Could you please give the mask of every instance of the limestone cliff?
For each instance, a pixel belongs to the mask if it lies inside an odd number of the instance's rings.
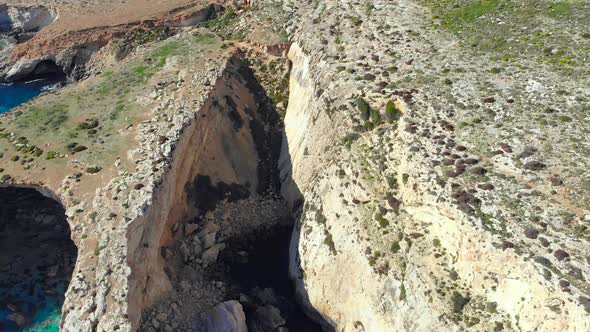
[[[291,271],[298,287],[299,298],[312,315],[321,316],[327,329],[342,331],[521,330],[580,331],[589,329],[588,238],[584,235],[588,222],[587,188],[581,188],[579,175],[588,160],[571,155],[562,131],[587,132],[588,91],[582,88],[588,81],[588,71],[574,65],[571,70],[581,75],[560,87],[570,92],[558,97],[555,84],[563,71],[551,68],[551,64],[529,65],[529,59],[517,58],[501,70],[485,56],[460,48],[461,38],[427,28],[429,10],[410,0],[361,4],[331,2],[294,5],[297,18],[291,27],[296,33],[289,57],[293,62],[290,87],[290,101],[285,120],[286,135],[282,157],[283,192],[300,214],[298,229],[293,233]],[[549,114],[546,121],[559,121],[549,130],[520,114]],[[546,68],[546,70],[521,70],[514,76],[508,74],[521,64]],[[567,165],[575,166],[578,171],[566,172]],[[586,144],[575,144],[583,152]]]

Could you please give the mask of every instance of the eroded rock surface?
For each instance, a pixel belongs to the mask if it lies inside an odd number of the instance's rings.
[[[588,188],[580,176],[589,160],[576,154],[589,148],[573,136],[588,133],[587,59],[581,54],[588,41],[580,39],[581,17],[588,17],[587,5],[568,7],[558,14],[544,1],[531,17],[511,5],[530,9],[532,2],[516,4],[501,1],[482,8],[475,2],[459,3],[420,1],[386,1],[366,3],[299,3],[295,6],[294,42],[289,55],[293,64],[282,168],[284,192],[294,206],[301,206],[301,220],[292,240],[292,273],[297,281],[300,297],[313,315],[317,311],[336,330],[372,331],[485,330],[586,330],[590,323],[587,307],[589,267],[587,258]],[[520,38],[533,44],[536,33],[559,34],[555,26],[568,26],[573,35],[564,35],[561,42],[568,44],[568,56],[548,51],[515,43],[521,22],[537,26],[534,31]],[[550,177],[559,175],[561,187],[556,187]],[[491,34],[512,46],[488,39]]]

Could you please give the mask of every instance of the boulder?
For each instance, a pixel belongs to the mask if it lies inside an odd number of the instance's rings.
[[[246,323],[246,316],[240,303],[236,301],[228,301],[218,305],[211,309],[200,314],[196,321],[192,323],[191,328],[187,331],[192,332],[247,332],[248,330]]]
[[[205,251],[202,256],[203,266],[208,266],[216,262],[219,254],[221,250],[225,248],[225,244],[216,244]]]
[[[275,307],[271,305],[265,305],[265,306],[257,308],[250,322],[249,327],[251,332],[260,332],[273,331],[286,323],[286,320],[282,316],[280,310]]]
[[[186,224],[185,227],[184,232],[185,230],[185,236],[187,236],[193,233],[199,228],[198,225],[199,224]]]
[[[210,222],[209,221],[197,235],[198,238],[201,238],[210,233],[214,233],[219,231],[221,229],[220,228],[217,224]]]

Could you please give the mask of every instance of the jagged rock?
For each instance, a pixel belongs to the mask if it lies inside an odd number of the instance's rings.
[[[219,231],[220,227],[214,223],[210,222],[204,226],[202,230],[197,233],[197,237],[202,238],[206,235],[211,233],[215,233]]]
[[[196,231],[197,231],[199,227],[198,224],[186,224],[185,227],[185,236],[191,235],[192,234]]]
[[[271,305],[265,305],[265,306],[257,308],[248,326],[250,332],[258,332],[273,331],[286,323],[286,320],[282,317],[279,309]]]
[[[29,75],[34,71],[36,67],[41,61],[39,58],[34,60],[23,60],[19,61],[11,67],[5,75],[5,81],[12,82],[17,81],[25,78]]]
[[[205,235],[202,238],[203,247],[206,249],[210,248],[211,247],[215,244],[216,238],[216,232],[212,232]]]
[[[208,266],[216,262],[219,254],[221,250],[225,248],[225,244],[217,244],[204,251],[201,258],[204,266]]]

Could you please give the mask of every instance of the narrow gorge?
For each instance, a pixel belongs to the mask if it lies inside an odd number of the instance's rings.
[[[120,331],[258,332],[339,331],[590,331],[589,245],[590,201],[588,142],[590,105],[587,21],[590,11],[587,2],[539,1],[445,1],[411,0],[377,1],[207,0],[57,1],[51,6],[25,0],[11,0],[0,8],[0,78],[11,87],[44,77],[68,82],[6,107],[0,116],[0,261],[0,329],[12,332],[30,329],[103,332]]]

